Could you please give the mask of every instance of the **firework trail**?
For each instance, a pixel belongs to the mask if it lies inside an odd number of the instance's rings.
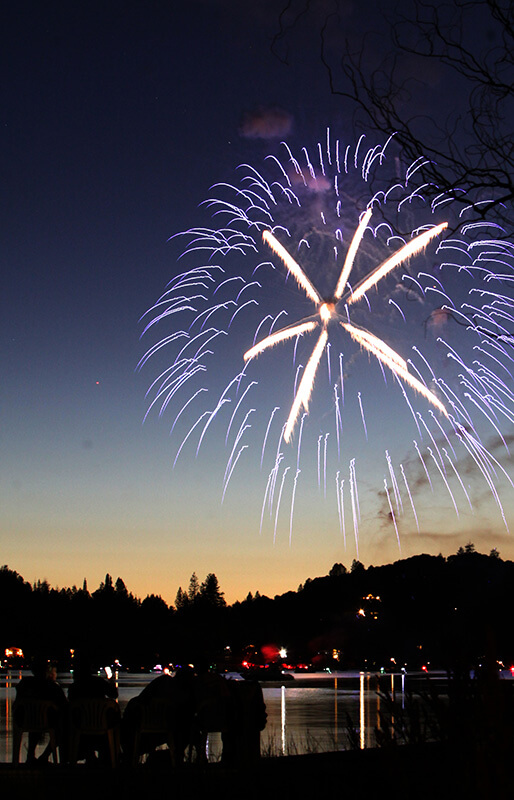
[[[475,215],[473,202],[453,212],[454,195],[417,183],[422,157],[401,171],[401,157],[392,151],[394,140],[366,149],[364,136],[352,148],[328,133],[312,155],[303,147],[298,157],[286,142],[266,158],[261,169],[241,163],[234,183],[216,183],[204,205],[211,221],[173,236],[186,244],[179,259],[185,264],[142,318],[144,338],[153,337],[137,366],[140,370],[155,369],[149,384],[147,413],[172,414],[171,436],[177,443],[174,460],[199,457],[219,439],[227,452],[220,476],[221,500],[234,492],[235,473],[252,472],[247,451],[255,450],[264,481],[260,531],[268,512],[275,541],[284,491],[290,493],[289,536],[292,540],[294,508],[312,480],[326,498],[327,479],[334,474],[336,483],[335,525],[345,533],[345,507],[352,516],[357,554],[361,513],[356,475],[372,473],[378,487],[384,451],[396,509],[385,486],[398,541],[405,497],[420,528],[415,507],[428,489],[451,498],[452,508],[459,514],[454,488],[463,493],[471,511],[470,484],[462,479],[459,463],[474,464],[474,480],[484,483],[507,526],[498,485],[512,482],[507,472],[488,449],[489,440],[499,441],[508,455],[508,426],[514,422],[514,391],[512,373],[514,351],[514,245],[503,239],[500,227]],[[389,429],[397,449],[414,447],[414,458],[402,456],[402,488],[397,481],[384,437]],[[364,450],[355,435],[357,415],[365,429]],[[342,460],[348,459],[350,480],[342,481]],[[367,420],[359,382],[365,382]],[[414,425],[419,445],[408,432]],[[423,481],[415,472],[421,462]]]
[[[408,482],[405,473],[403,465],[404,464],[400,464],[400,468],[410,502],[418,533],[420,532],[418,519],[417,514]]]
[[[387,482],[387,481],[384,477],[384,486],[390,512],[390,514],[394,527],[398,544],[398,548],[401,554],[401,549],[400,538],[397,524],[396,519],[390,497]]]
[[[341,479],[340,488],[338,493],[339,495],[340,508],[341,518],[341,524],[343,539],[343,544],[346,551],[346,528],[345,521],[344,498],[344,479]]]
[[[282,495],[286,476],[290,468],[289,466],[285,468],[283,473],[279,491],[276,507],[274,528],[273,539],[274,544],[276,540],[276,535],[278,519],[279,514]]]
[[[290,519],[289,530],[289,543],[291,546],[292,540],[293,524],[294,504],[296,492],[298,478],[300,474],[301,470],[297,468],[296,473],[294,480],[292,493],[291,500]]]
[[[386,450],[386,459],[388,467],[394,494],[397,511],[403,513],[403,505],[401,495],[397,481],[393,466],[391,457]]]
[[[321,485],[321,443],[322,437],[321,433],[318,437],[317,446],[317,469],[318,485],[319,489]]]
[[[357,560],[359,557],[359,540],[358,517],[358,505],[356,495],[356,483],[354,469],[355,462],[353,458],[350,464],[350,480],[349,478],[350,493],[354,531],[355,545]]]
[[[358,401],[361,414],[362,422],[364,430],[366,441],[368,440],[367,428],[366,425],[363,407],[362,401],[361,394],[362,393],[358,392]]]
[[[336,493],[336,497],[338,512],[339,525],[341,533],[343,532],[343,519],[341,505],[340,480],[340,471],[338,470],[335,475]]]
[[[327,470],[327,457],[328,441],[329,433],[326,433],[324,439],[323,465],[324,485],[324,496],[326,499]]]

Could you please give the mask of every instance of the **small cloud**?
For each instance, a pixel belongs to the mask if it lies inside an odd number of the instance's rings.
[[[288,176],[293,186],[303,186],[311,192],[318,194],[322,194],[328,191],[332,188],[332,184],[324,175],[320,174],[314,176],[304,167],[299,174],[293,166],[289,166],[288,172]]]
[[[277,107],[258,107],[256,110],[244,112],[239,131],[241,136],[252,139],[258,138],[265,139],[280,139],[285,137],[290,133],[292,126],[292,116],[286,111]]]
[[[453,316],[450,309],[446,309],[441,307],[433,310],[426,321],[426,327],[433,330],[435,336],[441,330]]]

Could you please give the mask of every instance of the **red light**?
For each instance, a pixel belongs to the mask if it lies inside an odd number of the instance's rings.
[[[261,648],[261,652],[264,660],[268,662],[272,662],[277,660],[279,656],[279,648],[273,644],[263,645]]]
[[[427,671],[427,666],[425,665],[422,666],[422,671],[427,672],[428,670]]]

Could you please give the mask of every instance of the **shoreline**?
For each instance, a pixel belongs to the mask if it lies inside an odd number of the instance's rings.
[[[219,763],[202,766],[194,764],[173,769],[164,758],[162,765],[143,765],[133,768],[122,766],[116,768],[57,765],[39,769],[0,764],[0,784],[4,792],[10,793],[19,800],[31,800],[35,797],[52,797],[52,799],[121,797],[126,800],[147,795],[149,790],[153,796],[171,796],[177,800],[185,800],[210,794],[215,797],[222,796],[224,800],[261,799],[271,794],[284,800],[297,800],[308,797],[348,794],[354,800],[364,800],[376,796],[393,796],[399,800],[459,797],[506,796],[507,787],[501,785],[484,765],[474,768],[464,753],[454,752],[441,743],[431,743],[354,751],[262,758],[255,764],[237,768],[228,768]],[[487,794],[484,784],[487,779]]]

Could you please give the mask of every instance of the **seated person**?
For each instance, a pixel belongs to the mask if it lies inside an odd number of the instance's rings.
[[[199,656],[195,662],[196,679],[194,685],[195,713],[195,723],[194,744],[197,760],[206,762],[207,758],[206,751],[207,736],[209,732],[220,731],[226,731],[230,728],[234,712],[234,703],[232,694],[229,687],[229,682],[215,671],[211,670],[205,658]]]
[[[80,699],[117,699],[118,695],[118,691],[115,683],[113,679],[105,679],[97,675],[92,675],[92,666],[87,656],[82,655],[75,659],[73,671],[73,681],[68,690],[68,698],[70,701]]]
[[[68,689],[68,699],[71,704],[71,723],[73,728],[74,715],[80,713],[72,706],[82,700],[116,700],[118,696],[118,690],[113,679],[105,679],[97,675],[92,674],[92,666],[90,660],[85,654],[76,657],[73,670],[73,682]],[[88,736],[81,737],[80,748],[78,755],[79,760],[86,760],[86,764],[95,764],[98,760],[107,763],[109,758],[106,736]],[[119,711],[117,707],[108,710],[107,715],[108,727],[116,727],[119,723]]]
[[[266,707],[261,686],[257,681],[244,681],[227,681],[233,700],[233,713],[227,729],[222,734],[223,747],[222,756],[222,763],[232,766],[253,762],[260,758],[260,732],[265,728],[267,720]]]
[[[152,754],[156,748],[164,744],[168,744],[173,765],[182,763],[185,749],[189,743],[194,711],[192,684],[194,677],[192,671],[186,668],[178,670],[174,677],[166,672],[149,683],[138,696],[130,700],[125,710],[122,721],[122,749],[127,759],[136,759],[143,754]],[[156,716],[153,721],[160,730],[140,733],[142,722],[150,712]],[[138,733],[138,753],[134,752],[136,745],[136,737]]]
[[[55,722],[57,745],[61,746],[66,739],[64,735],[67,716],[67,703],[65,695],[62,689],[56,681],[56,667],[44,657],[39,656],[33,659],[31,668],[33,675],[22,678],[16,687],[16,696],[12,712],[16,715],[16,704],[25,699],[48,701],[54,704],[55,708],[53,721]],[[36,761],[35,756],[36,748],[41,739],[41,734],[31,732],[28,736],[28,742],[27,763],[32,763]],[[37,760],[40,764],[47,762],[52,751],[49,743]]]

